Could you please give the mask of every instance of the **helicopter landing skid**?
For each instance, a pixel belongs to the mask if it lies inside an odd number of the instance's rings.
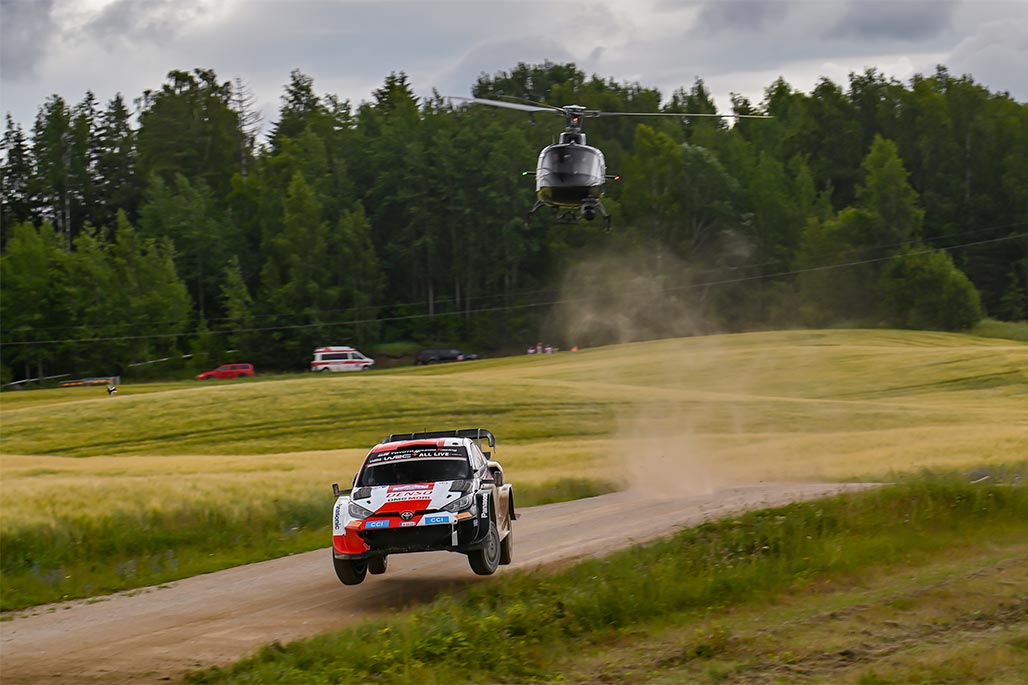
[[[594,220],[597,212],[603,217],[605,233],[611,230],[611,217],[599,200],[585,202],[578,208],[559,207],[553,206],[556,222],[566,224],[577,224]],[[528,219],[539,209],[548,205],[538,200],[528,213]]]

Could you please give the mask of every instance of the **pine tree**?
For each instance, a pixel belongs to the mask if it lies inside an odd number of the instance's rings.
[[[71,176],[73,139],[71,121],[71,113],[64,100],[59,95],[52,95],[39,110],[33,127],[32,144],[33,174],[30,180],[30,193],[37,198],[41,216],[54,224],[63,236],[66,249],[70,252],[74,234],[72,223],[72,199]]]
[[[148,179],[155,173],[167,183],[172,183],[177,173],[192,181],[202,180],[220,199],[229,193],[232,175],[240,170],[239,153],[243,133],[239,121],[239,116],[232,108],[232,86],[230,82],[219,82],[213,70],[195,69],[192,73],[173,71],[168,74],[168,82],[157,92],[148,91],[143,95],[138,136],[139,162],[142,177]]]
[[[908,183],[909,174],[900,159],[896,145],[880,136],[876,136],[869,152],[862,165],[865,175],[864,183],[856,188],[857,205],[869,212],[874,216],[873,233],[867,237],[868,242],[882,246],[889,246],[894,249],[903,244],[908,244],[919,239],[924,213],[917,205],[917,193]]]
[[[233,111],[237,114],[241,133],[239,154],[240,174],[245,178],[250,173],[253,154],[261,128],[262,118],[260,111],[255,108],[256,98],[242,80],[237,77],[233,82],[231,105]]]
[[[30,191],[32,169],[29,147],[23,130],[8,113],[5,119],[5,130],[0,147],[0,231],[0,245],[5,245],[14,226],[20,222],[33,219],[34,203]]]
[[[98,158],[96,162],[97,190],[97,209],[93,216],[95,225],[104,226],[114,226],[119,209],[124,212],[130,221],[137,216],[141,197],[141,179],[137,169],[138,159],[135,130],[131,126],[131,116],[121,95],[117,94],[108,103],[106,108],[100,115],[97,134]]]

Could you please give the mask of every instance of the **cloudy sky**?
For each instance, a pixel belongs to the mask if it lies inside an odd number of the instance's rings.
[[[845,85],[848,73],[874,67],[903,81],[943,63],[955,74],[968,73],[991,89],[1007,91],[1021,102],[1028,101],[1028,0],[523,0],[32,0],[0,0],[0,107],[28,129],[45,97],[57,93],[75,104],[91,89],[103,104],[120,91],[129,103],[147,89],[159,89],[170,69],[212,68],[222,80],[243,79],[271,123],[291,69],[313,76],[318,93],[333,93],[355,104],[368,99],[390,72],[406,71],[417,94],[467,95],[479,74],[512,69],[517,63],[572,62],[588,74],[658,88],[664,96],[702,77],[725,111],[732,91],[759,103],[764,89],[779,75],[800,90],[809,91],[822,75]]]

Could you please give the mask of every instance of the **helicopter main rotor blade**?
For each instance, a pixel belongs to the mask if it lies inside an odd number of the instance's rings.
[[[582,115],[596,117],[619,116],[663,116],[685,118],[698,117],[721,118],[737,118],[770,119],[775,117],[768,115],[730,114],[694,113],[673,113],[667,112],[657,113],[635,112],[617,112],[587,111]]]
[[[446,96],[450,100],[459,100],[465,102],[476,104],[481,104],[512,109],[531,112],[551,112],[563,115],[564,111],[556,107],[542,106],[534,106],[481,98],[471,98],[455,96]]]

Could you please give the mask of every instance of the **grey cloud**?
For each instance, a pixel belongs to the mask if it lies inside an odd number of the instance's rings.
[[[961,42],[949,57],[948,64],[954,75],[971,74],[977,82],[985,85],[994,90],[1005,90],[1020,103],[1028,102],[1028,80],[1024,75],[1024,65],[1028,63],[1028,17],[1020,20],[1008,21],[994,21],[979,26],[975,34]]]
[[[845,12],[830,34],[838,36],[852,36],[872,40],[917,40],[934,37],[950,27],[956,4],[955,0],[909,0],[905,1],[887,0],[851,0]]]
[[[481,75],[492,76],[501,71],[508,71],[521,62],[532,64],[547,61],[558,63],[574,62],[573,56],[562,46],[553,41],[545,39],[527,38],[487,42],[480,45],[466,54],[451,67],[440,73],[430,76],[431,83],[416,84],[423,86],[436,86],[443,95],[467,95]]]
[[[730,2],[711,2],[703,5],[693,30],[694,33],[713,33],[737,30],[752,32],[760,30],[784,18],[789,8],[788,3],[771,0],[737,0]]]
[[[33,76],[36,66],[47,49],[48,37],[53,38],[56,31],[53,15],[54,0],[0,0],[0,68],[4,72],[4,80],[21,81]]]
[[[190,21],[203,12],[202,0],[150,0],[143,2],[136,0],[116,0],[103,8],[104,9],[82,29],[96,39],[103,41],[123,41],[131,43],[165,43],[187,28]]]

